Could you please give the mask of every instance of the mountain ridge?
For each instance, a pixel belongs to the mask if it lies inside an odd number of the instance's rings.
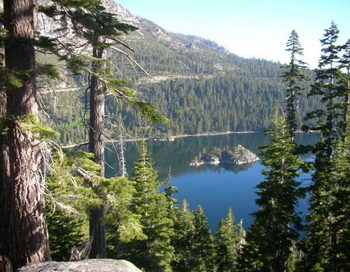
[[[128,52],[153,78],[147,76],[126,58],[119,54],[109,53],[110,60],[116,68],[115,78],[128,79],[128,86],[137,90],[142,101],[149,102],[157,108],[159,112],[171,121],[167,124],[151,124],[138,112],[122,101],[116,101],[109,96],[106,102],[106,126],[109,138],[117,139],[122,135],[128,135],[136,138],[169,135],[192,135],[206,133],[215,133],[231,131],[259,131],[269,128],[271,111],[274,105],[284,106],[284,85],[280,77],[282,73],[281,64],[261,59],[248,59],[240,57],[229,51],[212,41],[192,35],[176,34],[168,32],[153,22],[135,16],[112,0],[102,0],[108,12],[117,13],[120,21],[131,23],[140,29],[120,38],[136,52]],[[63,143],[68,144],[86,141],[87,135],[85,103],[86,99],[83,93],[71,92],[67,94],[59,92],[55,94],[49,94],[42,98],[46,113],[51,118],[47,120],[55,130],[62,134],[58,140]],[[70,81],[67,87],[72,88],[88,86],[87,76],[69,77]],[[303,112],[307,112],[314,104],[306,99],[305,94],[300,101],[300,110],[298,114],[299,125],[303,116]],[[73,103],[78,100],[82,103]]]

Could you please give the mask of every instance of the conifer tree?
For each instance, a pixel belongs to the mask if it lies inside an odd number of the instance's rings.
[[[41,171],[42,147],[35,129],[39,129],[37,120],[38,114],[34,39],[35,35],[34,22],[34,0],[10,0],[4,2],[4,9],[3,20],[7,35],[1,35],[2,41],[5,45],[5,67],[2,71],[1,78],[1,85],[5,87],[6,93],[6,120],[1,120],[1,133],[6,133],[6,148],[9,152],[4,166],[0,167],[1,173],[0,197],[4,198],[0,210],[1,228],[2,234],[0,238],[0,255],[2,260],[10,260],[14,269],[32,262],[40,262],[50,260],[47,230],[44,215],[45,206],[44,195],[42,191],[45,181]],[[7,266],[4,271],[11,271],[11,267]],[[0,107],[4,106],[2,101]],[[3,95],[3,89],[0,93]]]
[[[194,223],[195,231],[193,239],[193,254],[194,262],[192,271],[200,272],[201,271],[213,271],[215,267],[215,250],[214,241],[205,215],[202,207],[198,206],[194,213]]]
[[[60,51],[51,49],[54,53],[67,62],[70,69],[76,74],[81,74],[83,71],[89,74],[90,79],[88,89],[90,93],[89,144],[89,152],[94,153],[94,161],[101,166],[99,175],[104,178],[104,138],[106,137],[104,111],[105,95],[109,93],[113,94],[117,98],[122,98],[127,100],[134,106],[138,107],[142,113],[148,116],[153,120],[164,120],[152,106],[137,99],[135,91],[124,86],[125,81],[112,77],[107,66],[110,61],[106,56],[108,50],[112,49],[126,56],[137,65],[137,63],[123,51],[115,46],[119,44],[129,49],[132,49],[125,44],[118,38],[122,35],[138,29],[132,25],[119,22],[117,16],[106,11],[99,0],[90,0],[84,3],[82,8],[79,7],[80,1],[75,3],[68,1],[54,0],[55,5],[49,6],[41,6],[39,9],[49,17],[71,22],[71,28],[61,28],[60,31],[73,31],[77,40],[87,44],[92,47],[92,52],[90,57],[76,51],[77,46],[66,42]],[[90,216],[90,236],[92,243],[90,258],[102,258],[106,257],[106,232],[103,220],[105,213],[105,208],[102,202],[102,206],[97,209],[92,210]],[[54,39],[51,40],[47,38],[43,40],[50,40],[52,44],[58,42]],[[62,54],[62,49],[65,54]]]
[[[57,78],[58,74],[52,65],[42,66],[35,70],[35,62],[34,45],[41,48],[43,52],[55,53],[62,60],[67,61],[68,65],[74,72],[85,71],[102,79],[107,79],[96,71],[88,68],[91,60],[96,61],[97,57],[85,59],[74,51],[78,46],[69,42],[63,42],[57,37],[51,38],[38,35],[33,26],[33,14],[34,6],[33,1],[21,0],[5,1],[5,27],[10,34],[0,36],[5,39],[6,49],[5,53],[6,65],[6,72],[2,74],[2,79],[5,79],[8,93],[6,98],[7,104],[7,112],[10,116],[15,110],[15,117],[25,126],[34,128],[29,138],[22,141],[26,148],[21,147],[23,154],[31,157],[20,159],[22,163],[29,163],[32,167],[23,165],[13,172],[21,175],[28,169],[27,178],[31,179],[30,169],[34,170],[35,181],[32,186],[30,181],[22,181],[17,177],[18,182],[27,188],[34,188],[34,191],[22,190],[36,197],[40,203],[31,205],[31,207],[41,207],[35,211],[39,214],[26,218],[33,218],[33,221],[25,224],[42,227],[40,239],[36,239],[35,243],[25,243],[40,250],[32,250],[27,254],[22,250],[24,238],[18,240],[17,249],[14,253],[15,267],[27,262],[44,260],[49,259],[49,254],[45,223],[36,223],[35,220],[43,221],[42,211],[44,210],[44,203],[40,189],[43,188],[43,175],[40,171],[40,152],[38,152],[40,145],[34,144],[30,138],[37,133],[40,125],[35,118],[37,114],[35,76],[41,73],[45,73]],[[126,24],[121,24],[115,20],[103,20],[107,17],[114,19],[111,15],[104,12],[99,0],[85,0],[67,1],[55,0],[47,6],[39,6],[39,10],[55,20],[60,22],[59,31],[65,31],[69,25],[81,30],[82,25],[87,28],[82,37],[90,42],[98,24],[109,26],[108,31],[114,27],[123,32],[127,32]],[[121,97],[127,97],[131,104],[137,107],[144,113],[155,119],[161,119],[155,109],[148,104],[138,100],[134,91],[124,87],[119,80],[109,79],[108,86],[113,87]],[[10,213],[11,207],[6,204],[11,203],[11,191],[4,200],[4,210],[1,214],[11,219]],[[12,242],[7,243],[4,238],[0,240],[5,243],[0,246],[1,254],[9,255],[9,246]],[[13,158],[21,156],[17,147],[11,145],[11,140],[8,145],[13,153]],[[109,44],[105,42],[102,46],[101,42],[94,46],[108,47]],[[1,228],[10,228],[5,219]],[[1,167],[1,178],[6,171],[7,167]],[[9,186],[2,184],[0,188],[6,190]],[[103,33],[98,35],[111,35],[111,32]],[[29,207],[20,210],[25,211],[30,211]],[[15,166],[14,163],[9,162],[8,166]],[[18,207],[25,205],[18,201]],[[22,231],[20,235],[26,235],[26,231]],[[19,58],[23,50],[24,56]],[[58,36],[64,37],[61,32]],[[34,151],[29,148],[36,147]],[[18,221],[17,226],[22,225]],[[118,39],[114,41],[121,43]],[[15,58],[19,60],[16,64]],[[2,108],[4,103],[0,103]],[[8,122],[6,127],[10,126]]]
[[[164,183],[163,185],[165,185],[164,194],[166,198],[168,204],[168,208],[169,216],[173,219],[174,219],[178,210],[177,204],[178,206],[178,201],[173,197],[175,193],[178,193],[177,187],[176,186],[172,186],[171,177],[171,168],[169,168],[169,171],[168,178]]]
[[[47,203],[46,208],[46,215],[48,227],[49,235],[50,239],[49,239],[51,255],[53,261],[69,261],[72,255],[72,250],[77,249],[87,240],[88,232],[88,223],[83,216],[83,214],[65,214],[65,211],[61,209],[55,209],[53,203]],[[86,257],[79,251],[80,259],[81,258]]]
[[[346,271],[350,269],[350,251],[349,247],[350,237],[350,220],[349,216],[350,208],[350,175],[349,171],[350,163],[350,157],[349,153],[350,145],[350,140],[349,136],[350,131],[349,122],[343,136],[339,138],[336,146],[334,155],[331,166],[331,182],[333,185],[333,189],[331,193],[332,202],[330,208],[330,212],[333,216],[333,220],[329,223],[332,234],[330,242],[331,246],[329,264],[323,268],[335,271]]]
[[[89,131],[89,152],[94,153],[94,161],[98,163],[101,167],[99,175],[104,178],[104,141],[105,135],[104,122],[104,111],[105,96],[108,91],[108,86],[101,78],[106,77],[106,59],[104,56],[106,53],[106,49],[112,46],[111,42],[107,42],[108,38],[112,39],[120,36],[122,32],[127,33],[137,28],[133,26],[119,23],[116,17],[111,14],[106,12],[102,6],[98,5],[88,13],[80,13],[80,9],[76,11],[72,18],[76,23],[74,29],[80,36],[85,38],[93,47],[92,52],[92,56],[93,60],[91,66],[92,73],[90,76],[90,82],[89,86],[90,94],[90,108]],[[105,212],[104,204],[97,209],[91,211],[90,218],[90,236],[92,240],[92,245],[90,255],[91,258],[105,258],[107,253],[106,250],[106,239],[105,226],[103,219]]]
[[[350,164],[350,157],[349,153],[350,145],[350,100],[350,40],[348,40],[342,48],[344,52],[340,62],[340,67],[344,69],[340,79],[340,91],[344,97],[343,100],[343,104],[341,108],[342,112],[342,119],[341,134],[338,139],[331,165],[331,181],[333,185],[332,196],[332,200],[330,212],[334,214],[334,219],[331,223],[331,228],[333,232],[333,243],[331,244],[332,258],[330,261],[332,271],[345,271],[350,270],[350,251],[349,247],[350,239],[350,219],[348,215],[350,211],[350,174],[349,170]]]
[[[342,113],[342,124],[341,128],[342,133],[346,134],[347,125],[349,122],[350,118],[349,114],[350,114],[350,63],[350,40],[348,40],[341,48],[343,52],[343,54],[341,58],[340,59],[340,69],[345,71],[341,73],[339,83],[339,90],[341,94],[343,97],[343,103],[341,107]]]
[[[301,261],[300,269],[303,271],[346,271],[345,267],[349,267],[348,258],[350,253],[346,245],[349,241],[349,237],[347,234],[349,231],[349,222],[347,214],[349,213],[349,164],[350,162],[348,153],[349,149],[349,142],[348,135],[341,135],[344,137],[339,137],[330,162],[326,169],[318,169],[317,162],[318,164],[317,156],[315,161],[316,169],[313,179],[318,181],[312,187],[310,202],[310,210],[308,217],[307,235],[304,240],[306,247],[305,252],[305,256]]]
[[[339,103],[337,99],[340,95],[337,82],[341,74],[338,63],[339,59],[339,47],[336,43],[338,38],[339,31],[336,24],[332,21],[330,28],[325,30],[324,38],[321,40],[322,50],[322,54],[319,62],[318,69],[315,70],[316,76],[314,83],[311,87],[311,90],[308,96],[320,96],[324,106],[308,114],[306,119],[317,119],[317,125],[311,129],[322,131],[321,132],[321,136],[322,140],[319,142],[318,151],[323,153],[328,161],[331,157],[333,152],[332,148],[335,146],[337,132],[336,134],[337,123],[340,116],[339,107]]]
[[[215,263],[218,270],[223,272],[234,271],[235,265],[236,264],[239,251],[239,234],[237,231],[237,226],[235,222],[234,216],[231,208],[229,208],[226,218],[221,220],[215,236],[215,244],[216,252]]]
[[[320,95],[325,106],[309,114],[308,118],[317,118],[318,122],[316,129],[320,131],[320,138],[315,147],[315,170],[312,176],[313,185],[310,188],[309,208],[307,234],[305,241],[306,245],[306,255],[304,265],[307,271],[332,271],[332,246],[335,242],[335,233],[330,222],[334,221],[334,215],[331,211],[333,198],[331,193],[334,189],[332,173],[332,163],[337,139],[342,132],[338,130],[344,130],[342,119],[345,115],[341,113],[344,104],[343,95],[338,85],[341,74],[339,67],[339,46],[336,45],[339,31],[336,25],[332,22],[330,28],[325,30],[324,39],[321,40],[322,49],[322,53],[319,63],[319,67],[316,71],[316,78],[309,95]]]
[[[271,260],[271,258],[265,251],[268,246],[267,241],[267,235],[262,226],[260,226],[258,222],[254,220],[249,229],[246,235],[246,242],[243,246],[238,259],[237,267],[236,271],[242,272],[259,271],[269,271],[268,264]]]
[[[286,114],[287,122],[290,128],[290,134],[294,137],[295,130],[297,129],[296,116],[296,112],[298,105],[299,97],[304,88],[300,86],[300,82],[307,80],[307,76],[305,74],[306,63],[299,59],[298,56],[303,56],[303,49],[299,41],[299,37],[296,31],[293,30],[287,42],[287,46],[286,51],[291,53],[290,64],[281,67],[288,70],[282,74],[283,81],[288,84],[286,91]]]
[[[170,242],[173,235],[173,221],[169,217],[167,200],[164,194],[159,192],[161,184],[158,179],[157,171],[153,167],[153,162],[147,150],[146,143],[143,141],[140,146],[140,153],[139,158],[133,170],[132,179],[135,183],[135,192],[132,204],[132,208],[135,214],[139,215],[143,230],[147,238],[143,240],[136,240],[132,241],[126,245],[126,257],[136,265],[148,271],[171,271],[170,263],[173,257],[174,249]]]
[[[10,192],[9,189],[9,179],[8,179],[10,175],[9,170],[10,165],[9,163],[8,148],[6,132],[5,134],[0,127],[0,223],[0,258],[2,258],[2,263],[0,263],[0,270],[3,269],[4,271],[6,266],[10,266],[10,262],[7,255],[9,251],[7,247],[8,245],[7,241],[8,237],[7,233],[9,226],[9,219],[8,221],[10,210],[8,204],[5,202],[9,201]],[[4,81],[1,78],[0,83],[0,122],[6,115],[6,93]],[[0,46],[0,69],[4,69],[4,45],[1,41]],[[2,34],[4,32],[3,26],[2,24],[0,30]]]
[[[177,213],[174,222],[174,235],[172,239],[172,244],[175,250],[174,255],[172,263],[172,267],[173,271],[181,272],[188,271],[192,271],[194,265],[196,261],[195,257],[193,256],[194,238],[195,231],[194,218],[193,212],[189,209],[189,205],[187,201],[183,200],[182,204]]]
[[[296,211],[297,200],[304,195],[299,187],[301,183],[295,180],[300,174],[298,171],[301,163],[295,154],[295,145],[290,134],[290,128],[286,121],[285,116],[280,116],[275,108],[272,118],[273,127],[271,132],[269,133],[272,137],[270,145],[263,147],[262,152],[264,157],[262,164],[267,168],[261,172],[265,175],[265,179],[257,186],[258,189],[256,203],[259,207],[258,210],[253,213],[254,221],[247,235],[246,239],[247,245],[244,247],[242,256],[240,259],[240,271],[252,271],[249,269],[256,269],[253,271],[286,271],[288,264],[288,259],[293,251],[298,237],[298,233],[297,229],[300,225],[301,221]]]

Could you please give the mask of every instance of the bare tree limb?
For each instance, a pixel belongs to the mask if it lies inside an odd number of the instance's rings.
[[[110,39],[118,43],[119,44],[120,44],[126,48],[132,51],[133,52],[135,52],[135,50],[128,45],[126,44],[122,41],[114,37],[110,36],[106,36],[106,38]]]
[[[114,50],[123,55],[139,68],[141,71],[149,77],[152,78],[152,76],[143,68],[142,68],[140,64],[136,61],[128,54],[122,50],[113,46],[109,47]]]

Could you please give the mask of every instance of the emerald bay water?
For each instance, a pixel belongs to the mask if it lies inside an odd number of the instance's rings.
[[[247,134],[236,134],[213,136],[208,136],[177,138],[172,142],[164,142],[148,141],[148,148],[155,163],[154,166],[158,171],[160,181],[166,181],[170,175],[172,185],[177,187],[179,192],[173,196],[181,203],[184,198],[189,202],[190,208],[194,209],[201,204],[208,219],[209,226],[214,234],[219,223],[220,219],[225,217],[229,207],[232,208],[236,221],[243,219],[245,230],[249,227],[252,221],[251,213],[256,210],[255,201],[255,186],[264,178],[260,171],[264,168],[259,161],[251,164],[241,165],[221,164],[216,166],[210,165],[204,165],[197,167],[188,165],[199,153],[204,153],[212,150],[216,147],[222,149],[233,147],[239,144],[255,153],[260,157],[260,153],[259,146],[266,145],[269,143],[269,138],[262,133],[251,133]],[[106,175],[110,177],[118,174],[119,168],[118,158],[114,150],[117,144],[109,144],[106,149],[106,161],[108,165],[106,168]],[[131,174],[133,165],[138,157],[137,143],[125,143],[127,168],[130,176]],[[317,139],[317,134],[298,134],[296,137],[297,142],[305,144],[313,144]],[[299,209],[303,212],[306,212],[307,200],[301,200]],[[310,182],[309,175],[302,175],[301,179],[306,186]]]

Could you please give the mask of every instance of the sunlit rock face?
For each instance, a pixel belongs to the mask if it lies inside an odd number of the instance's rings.
[[[67,272],[142,272],[136,266],[129,262],[124,260],[102,259],[89,259],[87,260],[76,261],[70,262],[56,262],[34,263],[29,265],[21,268],[16,271],[18,272],[50,272],[54,271]]]
[[[222,152],[220,161],[223,162],[237,164],[237,165],[255,162],[256,161],[260,159],[252,152],[240,145],[238,145],[232,150],[224,151]]]

